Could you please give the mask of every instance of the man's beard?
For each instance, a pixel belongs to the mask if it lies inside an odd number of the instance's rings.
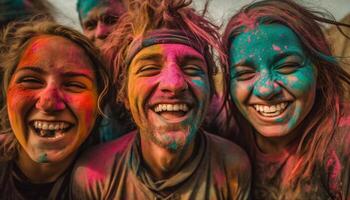
[[[164,148],[174,153],[182,150],[182,149],[190,144],[195,136],[198,129],[193,126],[168,125],[166,126],[156,127],[149,124],[142,129],[141,130],[142,132],[147,138],[160,147]],[[177,137],[169,137],[169,133],[167,135],[167,132],[182,132],[185,133],[185,138]],[[178,134],[176,133],[170,133],[171,134]]]

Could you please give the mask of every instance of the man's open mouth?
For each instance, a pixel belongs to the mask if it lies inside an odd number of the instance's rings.
[[[67,122],[61,121],[50,122],[46,121],[34,121],[31,123],[35,133],[39,136],[41,137],[50,138],[59,138],[64,136],[64,135],[73,125]]]
[[[174,103],[172,104],[158,104],[153,107],[153,111],[161,116],[166,119],[170,120],[176,118],[180,118],[186,116],[186,115],[191,109],[191,108],[188,104],[184,103]]]

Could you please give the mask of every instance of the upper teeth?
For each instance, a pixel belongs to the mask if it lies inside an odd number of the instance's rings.
[[[66,128],[69,127],[69,124],[65,122],[54,122],[38,121],[34,121],[34,126],[36,129],[49,130],[61,130]]]
[[[182,111],[187,112],[189,109],[187,105],[185,104],[157,104],[159,105],[155,106],[154,110],[155,112],[170,111]]]
[[[269,106],[265,105],[254,105],[254,108],[258,111],[264,113],[273,113],[282,111],[286,108],[287,104],[288,103],[285,102],[281,103],[274,105]]]

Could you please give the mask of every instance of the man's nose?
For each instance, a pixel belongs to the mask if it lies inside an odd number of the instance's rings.
[[[103,40],[109,35],[110,31],[110,27],[104,23],[100,21],[98,21],[95,32],[95,38],[102,40]]]
[[[162,92],[169,92],[174,94],[178,94],[182,92],[187,89],[188,89],[188,82],[187,84],[185,75],[180,66],[179,66],[175,63],[170,63],[162,70],[161,75],[162,77],[160,81],[159,86]]]

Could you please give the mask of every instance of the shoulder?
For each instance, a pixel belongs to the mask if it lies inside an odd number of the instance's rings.
[[[250,162],[247,153],[240,147],[236,144],[232,142],[218,136],[210,134],[211,133],[204,133],[207,139],[207,143],[210,145],[210,149],[213,153],[215,155],[212,155],[214,159],[220,159],[219,163],[220,162],[222,162],[232,170],[238,172],[242,172],[242,171],[246,172],[248,170],[249,172],[251,167]]]
[[[112,141],[102,144],[93,147],[87,151],[79,158],[73,170],[73,181],[74,189],[83,188],[87,188],[94,187],[107,180],[111,173],[111,171],[115,165],[124,160],[123,158],[126,154],[133,141],[136,134],[136,131],[131,132],[116,140]]]
[[[227,187],[227,198],[238,199],[247,199],[249,198],[251,183],[251,167],[249,159],[246,153],[237,145],[227,140],[211,134],[205,132],[205,135],[207,138],[208,147],[212,153],[210,154],[211,158],[210,158],[212,165],[212,172],[216,185],[222,185],[222,183],[226,181]]]
[[[108,162],[108,160],[114,159],[120,155],[121,155],[126,151],[128,146],[132,143],[136,134],[135,130],[134,132],[129,133],[118,139],[111,141],[92,147],[85,152],[78,160],[78,164],[91,166],[98,165],[98,163],[104,162]]]

